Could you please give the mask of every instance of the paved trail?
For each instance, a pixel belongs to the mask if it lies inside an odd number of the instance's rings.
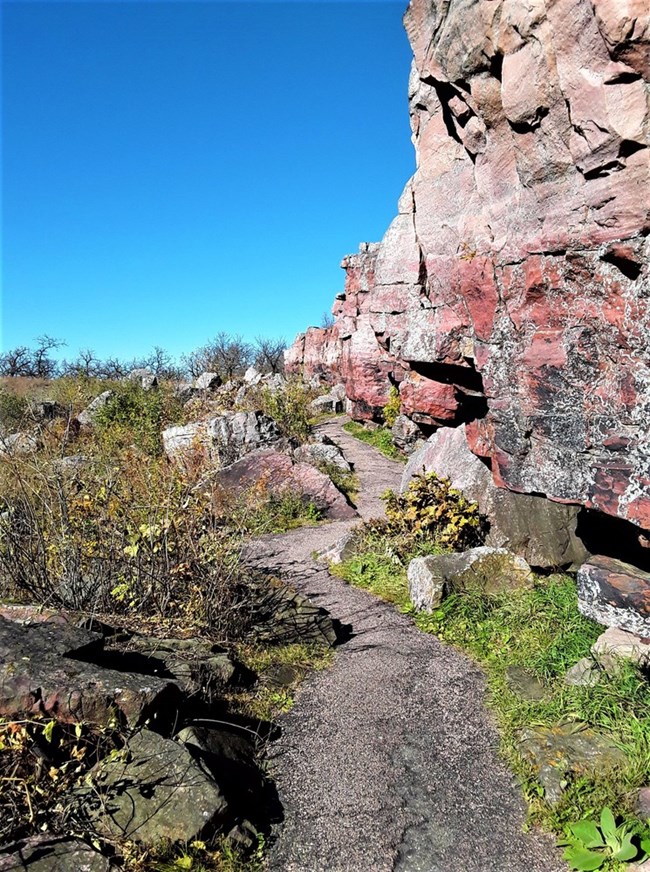
[[[352,629],[353,637],[339,648],[332,668],[309,678],[300,688],[293,710],[281,719],[282,737],[270,747],[271,764],[285,818],[271,847],[268,866],[274,872],[556,872],[566,869],[548,836],[523,834],[524,803],[516,784],[497,754],[497,734],[484,705],[485,680],[481,671],[466,657],[416,629],[410,620],[364,591],[348,586],[312,560],[311,553],[335,542],[354,523],[340,522],[269,537],[256,543],[255,564],[282,573],[287,581]],[[354,464],[361,483],[358,506],[362,518],[376,517],[384,512],[379,496],[387,487],[398,488],[403,467],[345,433],[338,421],[321,425]]]

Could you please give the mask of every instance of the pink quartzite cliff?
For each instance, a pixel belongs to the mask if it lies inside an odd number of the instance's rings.
[[[346,385],[355,418],[379,417],[392,383],[399,386],[403,412],[425,428],[465,422],[473,452],[491,459],[495,482],[517,491],[543,493],[556,500],[577,502],[650,528],[650,287],[647,264],[650,196],[648,91],[650,32],[648,0],[412,0],[404,21],[415,54],[408,95],[418,169],[400,198],[399,211],[380,245],[363,245],[359,254],[345,258],[346,286],[334,305],[335,325],[328,330],[310,329],[289,352],[289,365]]]

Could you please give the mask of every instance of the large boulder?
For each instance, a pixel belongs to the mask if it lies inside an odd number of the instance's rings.
[[[181,463],[198,452],[205,455],[208,460],[219,466],[226,466],[240,459],[250,452],[281,442],[281,435],[274,420],[260,412],[228,412],[207,420],[186,425],[170,427],[162,432],[164,450],[171,460]]]
[[[279,496],[287,492],[301,494],[305,501],[312,504],[327,518],[333,520],[347,520],[357,517],[357,513],[327,475],[321,472],[309,463],[294,461],[289,455],[270,449],[260,449],[251,453],[220,471],[218,475],[218,483],[230,493],[242,494],[254,486],[262,484],[267,492]]]
[[[580,567],[578,574],[578,603],[580,611],[588,617],[606,626],[617,627],[642,637],[650,637],[650,574],[616,559],[599,555],[592,557]]]
[[[414,606],[420,610],[431,611],[439,605],[444,594],[450,592],[477,591],[487,594],[501,593],[516,589],[532,587],[534,580],[530,567],[524,559],[511,553],[507,549],[482,546],[463,552],[428,556],[415,558],[408,567],[409,595]]]
[[[440,428],[409,460],[402,476],[401,491],[405,490],[413,476],[426,472],[435,472],[438,476],[449,479],[453,487],[461,491],[469,500],[478,503],[480,513],[490,521],[486,544],[499,548],[506,548],[525,558],[529,564],[539,567],[557,567],[580,563],[586,558],[587,552],[576,534],[578,507],[555,503],[538,496],[515,493],[495,485],[489,468],[468,448],[465,425],[454,428]]]
[[[193,388],[197,391],[205,392],[217,389],[222,383],[221,377],[218,373],[212,372],[205,372],[194,379]]]
[[[103,392],[93,399],[90,403],[77,417],[79,424],[86,427],[92,427],[99,412],[110,402],[114,395],[114,391],[108,390]]]
[[[87,844],[78,839],[41,834],[27,838],[0,848],[0,872],[109,872],[111,865],[109,859]]]
[[[4,436],[0,436],[0,455],[15,456],[32,454],[38,450],[39,444],[37,437],[30,433],[22,432],[17,432]]]
[[[15,717],[22,715],[41,714],[66,722],[86,722],[103,725],[113,723],[117,714],[127,725],[134,726],[161,713],[172,715],[178,709],[179,693],[177,686],[167,679],[144,674],[121,672],[94,664],[103,646],[102,636],[57,620],[48,620],[37,623],[23,624],[0,617],[0,716]]]
[[[109,839],[126,838],[147,846],[153,846],[163,841],[186,844],[212,832],[228,816],[228,803],[215,781],[193,757],[189,750],[181,744],[165,738],[144,728],[131,737],[122,751],[99,762],[88,775],[93,787],[79,790],[78,797],[95,830]]]
[[[136,368],[129,373],[126,379],[132,383],[140,387],[145,391],[149,391],[152,390],[158,386],[158,377],[147,368]]]

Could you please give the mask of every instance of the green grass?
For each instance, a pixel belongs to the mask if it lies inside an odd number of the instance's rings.
[[[450,595],[433,615],[415,611],[409,602],[406,570],[408,559],[400,560],[389,540],[369,534],[361,543],[357,555],[331,570],[342,578],[385,599],[410,616],[422,631],[436,635],[443,641],[461,649],[481,664],[487,675],[489,703],[501,732],[501,752],[520,780],[530,807],[529,821],[562,835],[567,824],[598,815],[606,805],[639,833],[647,829],[632,813],[635,790],[648,783],[650,772],[650,683],[629,664],[613,677],[603,677],[595,687],[571,687],[563,681],[567,669],[589,653],[590,647],[604,629],[578,612],[575,580],[563,574],[537,578],[533,589],[488,596],[476,593]],[[584,722],[607,734],[626,753],[627,763],[614,772],[596,771],[569,782],[561,802],[555,808],[546,803],[532,767],[518,754],[517,743],[520,730],[532,726],[554,726],[564,722]],[[548,696],[543,702],[531,702],[520,697],[506,682],[506,670],[511,666],[525,667],[547,686]],[[626,868],[611,863],[603,869]]]
[[[400,460],[404,461],[404,456],[399,450],[394,443],[391,431],[389,429],[381,427],[375,430],[369,430],[359,423],[354,421],[350,421],[343,425],[343,429],[361,441],[365,442],[375,447],[383,454],[391,459]]]

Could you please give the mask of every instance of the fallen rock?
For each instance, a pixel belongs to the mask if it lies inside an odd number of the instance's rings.
[[[158,386],[158,380],[156,375],[146,368],[138,368],[131,371],[126,378],[129,381],[140,386],[145,391],[150,391]]]
[[[205,372],[195,378],[193,385],[194,389],[202,392],[217,389],[222,383],[221,377],[218,373],[210,372]]]
[[[511,666],[506,669],[506,681],[511,690],[524,699],[529,701],[536,702],[546,700],[549,694],[548,689],[540,679],[533,673],[529,670],[519,666]]]
[[[341,413],[344,409],[344,400],[340,399],[338,396],[331,393],[327,394],[317,398],[310,403],[310,409],[315,414]]]
[[[565,684],[572,686],[582,686],[591,687],[596,685],[600,681],[601,672],[596,662],[590,657],[585,657],[568,669],[565,675]]]
[[[402,476],[401,491],[405,491],[414,476],[423,472],[434,472],[440,477],[449,479],[453,487],[461,491],[469,500],[478,504],[480,513],[489,520],[489,529],[485,544],[495,547],[505,548],[525,558],[530,565],[541,567],[556,567],[582,562],[588,554],[575,534],[578,508],[553,502],[537,496],[515,493],[495,485],[489,468],[469,449],[464,425],[455,428],[440,428],[409,460]]]
[[[43,400],[31,402],[29,408],[32,418],[39,422],[47,422],[56,420],[58,418],[66,417],[67,411],[65,407],[53,400],[47,399]]]
[[[642,820],[646,820],[650,819],[650,787],[646,786],[647,787],[640,788],[637,794],[635,804],[635,812]]]
[[[248,385],[254,385],[258,383],[262,380],[262,373],[257,370],[254,366],[250,366],[244,374],[243,378],[244,382]]]
[[[439,563],[433,557],[415,557],[409,564],[407,572],[410,599],[416,609],[431,612],[441,604],[445,594],[446,578],[441,572]]]
[[[139,674],[126,673],[99,667],[93,663],[84,661],[84,656],[94,660],[103,647],[103,638],[98,634],[63,623],[46,622],[22,624],[0,617],[0,716],[12,717],[40,713],[65,722],[85,722],[106,725],[114,721],[116,714],[130,727],[161,713],[168,715],[178,708],[179,690],[175,684],[165,679]]]
[[[98,413],[110,402],[114,395],[114,391],[108,390],[103,392],[96,397],[91,402],[77,417],[78,422],[83,426],[88,427],[93,425]]]
[[[625,762],[625,755],[608,738],[583,724],[574,723],[551,727],[538,727],[526,729],[522,732],[518,746],[521,753],[535,766],[539,780],[545,791],[545,798],[552,806],[561,800],[566,781],[570,776],[579,777],[592,770],[600,771],[617,768]]]
[[[582,614],[606,626],[617,627],[644,638],[650,637],[650,574],[613,558],[602,556],[594,556],[581,566],[577,574],[578,588],[578,605]]]
[[[395,443],[404,453],[409,454],[413,453],[418,447],[421,448],[424,441],[422,437],[422,432],[418,426],[409,418],[405,415],[400,415],[396,418],[391,430],[392,436]]]
[[[591,653],[594,659],[604,671],[610,674],[614,674],[620,666],[623,661],[628,661],[639,667],[644,668],[650,665],[650,639],[643,639],[633,634],[615,627],[609,627],[597,640],[591,648]]]
[[[348,532],[331,546],[317,553],[316,558],[319,562],[336,565],[341,563],[348,559],[354,555],[355,537],[354,532]]]
[[[331,617],[326,610],[316,605],[303,595],[286,587],[278,587],[273,589],[264,596],[257,607],[257,613],[254,630],[258,639],[268,642],[291,643],[296,642],[315,641],[331,646],[337,643],[337,634]]]
[[[24,432],[17,432],[4,436],[0,436],[0,454],[11,456],[32,454],[38,450],[39,444],[37,437],[32,434]]]
[[[46,834],[27,838],[0,848],[0,872],[108,872],[110,865],[109,860],[90,846],[80,840],[66,837],[54,837]]]
[[[296,460],[314,464],[324,463],[325,464],[331,464],[345,472],[349,472],[353,469],[350,464],[345,458],[340,448],[334,444],[308,443],[301,446],[293,452]]]
[[[79,797],[94,828],[107,838],[126,838],[151,847],[164,840],[174,843],[188,843],[209,833],[228,817],[228,804],[220,789],[184,746],[148,730],[144,729],[130,738],[122,751],[101,761],[91,770],[92,788],[79,793]]]
[[[200,639],[192,639],[160,638],[135,634],[123,644],[118,646],[117,650],[127,653],[135,652],[159,664],[161,671],[169,673],[185,692],[191,694],[200,694],[209,700],[231,682],[235,675],[236,669],[229,655],[211,643]]]
[[[356,512],[328,476],[309,464],[300,462],[296,463],[287,455],[271,449],[261,449],[250,453],[240,460],[220,470],[218,474],[218,482],[228,491],[235,494],[242,493],[261,483],[269,493],[279,496],[288,491],[301,494],[306,502],[311,503],[328,519],[337,520],[346,520],[358,517]]]
[[[459,553],[442,554],[416,558],[409,566],[409,595],[415,607],[421,610],[431,611],[438,607],[444,594],[451,591],[480,591],[486,594],[494,594],[521,588],[532,587],[534,580],[530,567],[524,559],[513,554],[506,549],[482,546]]]
[[[260,448],[281,443],[281,435],[274,420],[258,412],[228,412],[208,420],[186,425],[167,428],[162,434],[164,450],[171,460],[182,463],[189,456],[197,451],[203,452],[211,462],[220,466],[226,466],[235,462],[247,454]]]

